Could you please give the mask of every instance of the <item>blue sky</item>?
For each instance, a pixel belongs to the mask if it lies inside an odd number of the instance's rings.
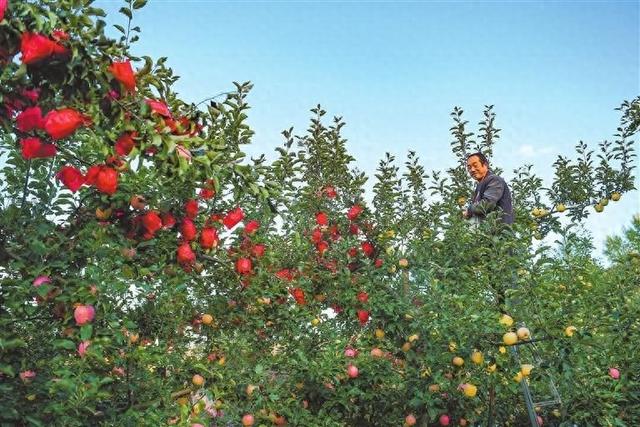
[[[515,2],[453,2],[405,1],[386,2],[288,1],[172,1],[152,0],[134,16],[134,24],[142,28],[141,40],[133,48],[134,55],[169,56],[168,63],[181,78],[176,87],[184,100],[195,102],[231,88],[231,81],[252,81],[255,86],[250,98],[249,123],[257,133],[247,153],[273,155],[273,149],[282,142],[280,131],[293,125],[302,134],[308,125],[309,109],[320,103],[330,116],[342,116],[347,123],[344,133],[359,168],[372,173],[387,150],[401,162],[410,148],[418,152],[427,170],[440,169],[455,164],[449,149],[450,113],[454,106],[462,107],[474,131],[485,103],[495,105],[498,126],[503,130],[493,158],[509,178],[513,169],[525,163],[534,164],[534,171],[550,183],[552,163],[559,154],[572,155],[575,144],[582,139],[596,149],[597,142],[612,138],[620,118],[614,107],[640,94],[640,18],[638,2]],[[634,191],[587,222],[599,249],[605,236],[620,231],[640,209],[640,192]],[[107,10],[109,24],[126,22],[116,11],[125,2],[100,0],[94,4]]]

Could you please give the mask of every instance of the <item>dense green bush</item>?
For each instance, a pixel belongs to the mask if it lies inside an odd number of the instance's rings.
[[[590,240],[576,231],[582,219],[633,189],[633,137],[640,122],[639,99],[621,105],[621,124],[612,143],[601,143],[597,156],[581,143],[575,159],[557,158],[555,179],[547,191],[525,165],[512,182],[517,222],[507,229],[492,216],[475,229],[461,218],[460,208],[473,187],[464,167],[465,154],[480,149],[491,156],[499,136],[492,108],[487,108],[475,136],[459,108],[453,109],[452,149],[460,161],[454,167],[428,175],[412,152],[401,171],[390,154],[378,164],[372,205],[365,202],[363,186],[368,178],[354,168],[337,118],[327,127],[321,106],[313,109],[309,131],[301,137],[288,130],[276,161],[246,161],[240,147],[251,142],[252,132],[246,124],[250,83],[238,84],[224,99],[201,108],[181,101],[171,89],[177,78],[162,59],[130,57],[128,49],[139,30],[129,24],[118,41],[105,37],[104,13],[86,1],[0,2],[0,141],[2,149],[0,216],[0,421],[1,425],[283,425],[315,426],[412,424],[414,417],[419,425],[486,423],[490,418],[498,425],[524,425],[529,421],[516,377],[522,368],[502,342],[503,334],[526,324],[533,336],[518,343],[521,362],[535,365],[527,380],[537,400],[556,397],[547,387],[553,380],[563,401],[538,410],[546,425],[637,425],[640,419],[637,343],[639,337],[640,221],[637,217],[625,235],[610,239],[606,250],[612,262],[606,267],[593,258]],[[556,250],[536,242],[553,230],[563,239]],[[128,19],[146,2],[135,0],[120,10]],[[507,312],[516,322],[505,326]]]

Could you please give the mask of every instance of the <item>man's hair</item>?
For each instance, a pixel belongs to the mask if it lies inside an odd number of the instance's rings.
[[[480,162],[484,165],[488,165],[489,163],[488,159],[486,157],[483,153],[479,152],[475,152],[466,156],[466,160],[468,161],[471,157],[476,156],[479,158]]]

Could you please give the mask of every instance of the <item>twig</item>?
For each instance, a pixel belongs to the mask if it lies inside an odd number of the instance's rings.
[[[195,104],[194,108],[198,108],[197,107],[205,102],[212,100],[223,95],[230,95],[235,93],[237,92],[222,92],[218,94],[211,97],[206,98],[196,104]]]
[[[558,339],[556,337],[546,336],[546,337],[531,339],[524,341],[520,341],[514,344],[508,346],[513,347],[523,345],[531,344],[536,342],[545,341],[550,341]],[[499,346],[503,346],[506,345],[502,342],[490,342],[490,344]]]

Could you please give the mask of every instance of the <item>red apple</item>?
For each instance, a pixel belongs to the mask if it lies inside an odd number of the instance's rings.
[[[255,421],[254,416],[251,414],[245,414],[242,418],[242,425],[245,426],[253,426]]]
[[[357,353],[357,352],[355,349],[351,348],[346,348],[344,352],[344,356],[347,357],[352,358],[356,357]]]
[[[380,358],[384,356],[384,354],[382,350],[378,348],[373,348],[370,353],[372,357]]]
[[[405,417],[405,425],[408,426],[414,426],[416,423],[416,417],[412,414],[410,414]]]
[[[347,368],[347,373],[350,378],[354,378],[358,377],[359,373],[359,372],[358,368],[354,365],[350,364]]]

